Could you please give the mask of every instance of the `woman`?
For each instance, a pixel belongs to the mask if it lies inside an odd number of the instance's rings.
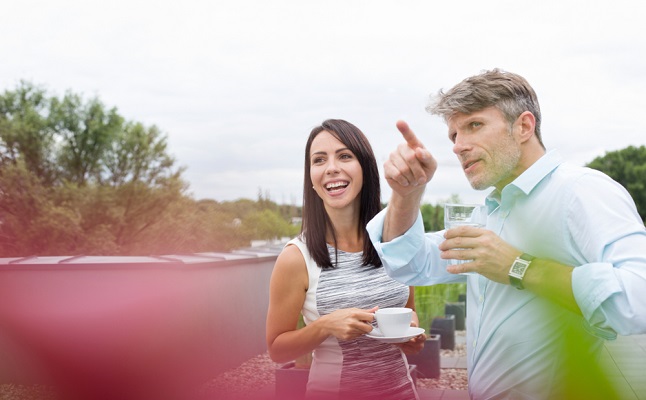
[[[380,186],[376,161],[368,140],[358,128],[344,120],[327,120],[320,126],[313,129],[306,144],[304,184],[303,223],[300,237],[289,242],[278,257],[270,282],[270,301],[267,320],[267,340],[270,357],[277,362],[287,362],[314,350],[307,388],[307,398],[312,399],[417,399],[417,394],[409,373],[405,354],[420,352],[425,338],[422,334],[400,345],[385,343],[363,335],[371,332],[374,313],[380,307],[408,307],[414,309],[413,289],[390,279],[383,270],[381,262],[366,233],[365,225],[380,209]],[[301,329],[295,328],[302,312],[306,326]],[[417,327],[418,319],[414,312],[412,325]]]

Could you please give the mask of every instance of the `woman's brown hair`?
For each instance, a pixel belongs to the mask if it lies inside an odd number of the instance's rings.
[[[328,119],[311,131],[306,145],[305,158],[303,202],[303,216],[301,234],[312,257],[321,268],[334,268],[332,261],[326,244],[326,230],[330,229],[334,242],[334,248],[336,249],[336,234],[335,229],[326,211],[322,200],[314,190],[310,174],[310,153],[313,140],[320,133],[326,130],[346,146],[357,158],[361,166],[363,175],[363,186],[360,193],[360,203],[359,224],[360,234],[364,237],[363,264],[378,267],[382,265],[377,253],[368,237],[365,225],[381,210],[380,195],[380,185],[379,174],[375,157],[371,146],[364,134],[355,126],[347,121],[336,119]]]

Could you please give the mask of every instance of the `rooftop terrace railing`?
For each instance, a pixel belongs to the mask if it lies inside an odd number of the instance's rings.
[[[227,253],[207,253],[142,257],[99,257],[95,256],[0,258],[0,383],[34,383],[55,384],[65,389],[86,394],[101,389],[106,396],[152,395],[134,392],[154,389],[170,393],[178,388],[193,386],[266,351],[265,327],[270,275],[281,245]],[[110,389],[124,392],[110,394]]]

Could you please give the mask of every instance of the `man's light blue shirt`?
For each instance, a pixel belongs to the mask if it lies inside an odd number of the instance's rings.
[[[597,171],[563,163],[557,151],[550,151],[500,192],[494,191],[485,199],[489,212],[487,227],[517,249],[539,258],[549,259],[575,267],[572,276],[572,290],[584,317],[577,319],[582,330],[600,338],[611,339],[620,334],[646,333],[646,231],[632,199],[625,189],[607,176]],[[555,338],[564,328],[564,321],[571,321],[573,314],[554,304],[529,292],[491,281],[479,275],[456,275],[446,272],[447,261],[440,258],[437,246],[444,240],[443,232],[425,233],[420,212],[414,225],[403,235],[390,242],[381,243],[386,210],[382,210],[368,225],[368,233],[389,275],[404,283],[417,286],[467,281],[467,347],[470,393],[473,398],[503,397],[524,398],[551,392],[559,357]]]

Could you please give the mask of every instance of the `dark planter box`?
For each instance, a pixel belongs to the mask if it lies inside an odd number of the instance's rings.
[[[431,334],[436,334],[440,335],[440,345],[441,349],[446,349],[453,350],[455,347],[455,315],[447,315],[444,317],[438,317],[434,318],[431,324]]]
[[[445,304],[445,315],[455,315],[455,330],[462,331],[460,330],[465,330],[465,325],[466,307],[464,302],[449,302]]]
[[[430,378],[435,379],[440,377],[440,339],[439,335],[430,334],[425,343],[424,347],[420,353],[406,356],[411,367],[416,366],[416,375],[413,377],[413,370],[410,371],[414,381],[418,378]]]
[[[276,399],[285,400],[300,400],[304,399],[306,391],[306,387],[309,375],[309,369],[305,368],[295,368],[295,363],[291,362],[283,365],[275,371],[275,391]],[[419,368],[413,363],[411,363],[409,357],[409,371],[415,386],[417,382]],[[436,347],[438,376],[439,376],[439,343]]]

